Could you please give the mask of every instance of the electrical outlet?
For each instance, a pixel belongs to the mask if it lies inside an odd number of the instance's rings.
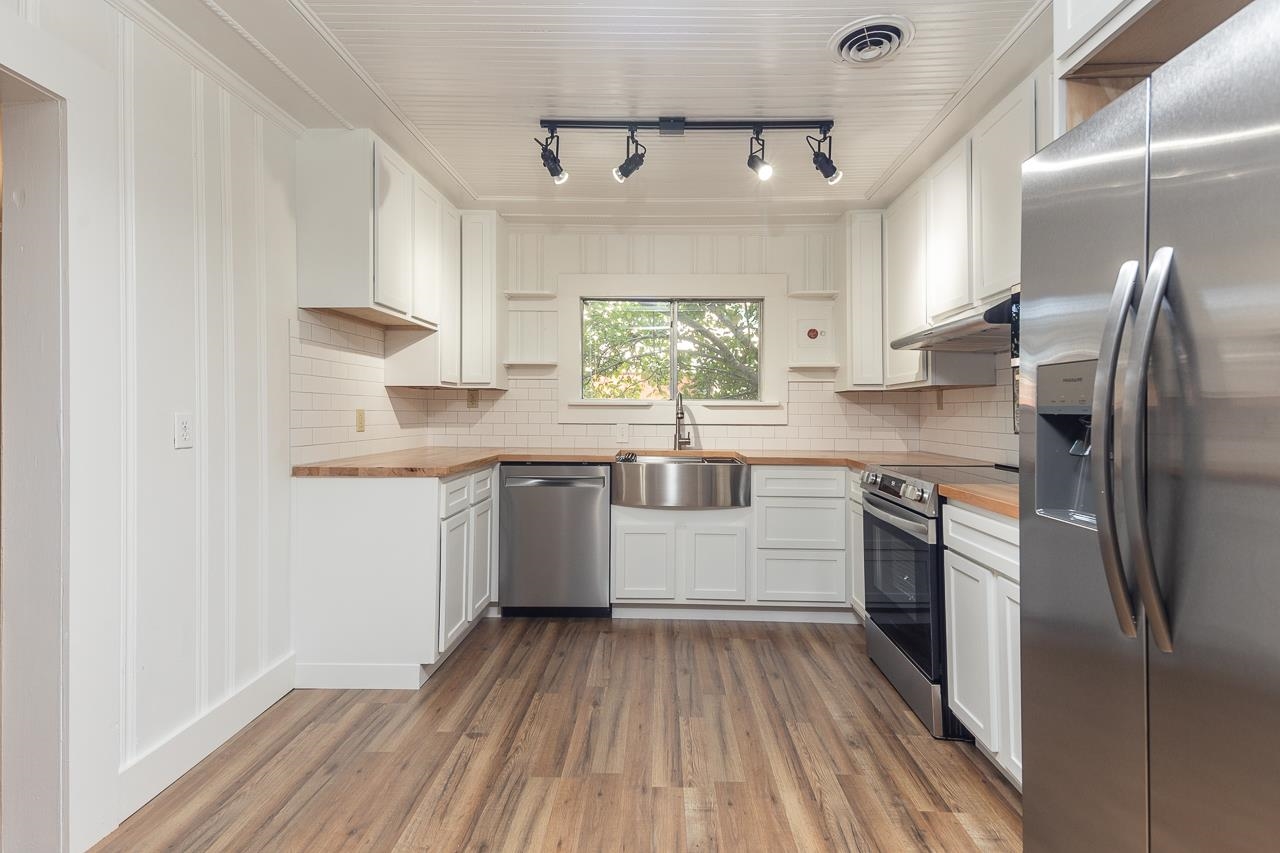
[[[173,444],[175,449],[193,449],[194,443],[193,418],[190,412],[174,412]]]
[[[366,413],[364,409],[357,409],[355,412],[355,431],[359,433],[364,433],[366,426]]]
[[[466,404],[468,409],[475,409],[479,407],[479,389],[467,389]]]
[[[627,444],[630,440],[630,431],[628,423],[617,423],[615,426],[615,441],[619,444]]]

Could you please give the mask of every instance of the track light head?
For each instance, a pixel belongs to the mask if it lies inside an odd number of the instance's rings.
[[[812,161],[816,170],[820,172],[830,186],[834,186],[840,182],[844,173],[835,166],[830,153],[832,142],[829,132],[824,129],[823,135],[820,139],[808,135],[806,139],[813,153]]]
[[[559,138],[554,128],[550,128],[548,137],[544,140],[534,139],[541,148],[541,156],[542,164],[556,185],[560,185],[566,182],[569,176],[568,172],[563,169],[558,153],[559,145]]]
[[[643,165],[647,149],[635,137],[636,129],[631,127],[626,143],[626,156],[623,162],[612,170],[613,177],[619,183],[623,183]]]
[[[773,167],[765,158],[765,143],[761,136],[762,129],[757,128],[750,140],[749,156],[747,166],[755,172],[760,181],[768,181],[773,175]]]

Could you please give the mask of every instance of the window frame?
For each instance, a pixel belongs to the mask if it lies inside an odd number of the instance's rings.
[[[661,298],[626,296],[583,296],[578,299],[579,335],[579,357],[578,372],[582,380],[579,384],[579,400],[595,402],[641,400],[645,398],[590,398],[585,396],[585,364],[581,363],[587,330],[587,304],[593,302],[666,303],[668,316],[668,399],[653,402],[672,402],[677,398],[680,376],[679,355],[680,333],[680,306],[711,303],[758,305],[758,325],[756,349],[757,362],[755,375],[756,395],[750,398],[684,398],[687,403],[739,403],[746,404],[763,402],[763,364],[766,299],[760,296],[744,297],[694,297],[686,296]]]

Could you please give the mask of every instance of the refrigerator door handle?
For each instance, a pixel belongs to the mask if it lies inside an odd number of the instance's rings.
[[[1137,288],[1139,262],[1131,259],[1122,265],[1117,276],[1102,336],[1094,387],[1091,420],[1094,446],[1090,457],[1098,507],[1097,530],[1103,567],[1120,630],[1128,638],[1137,638],[1137,619],[1124,570],[1117,534],[1114,488],[1114,410],[1116,379],[1122,338]]]
[[[1152,345],[1160,312],[1168,289],[1173,258],[1173,248],[1163,247],[1155,252],[1150,265],[1135,324],[1134,348],[1124,391],[1125,430],[1123,435],[1125,504],[1126,522],[1139,589],[1154,642],[1161,651],[1171,654],[1173,647],[1169,623],[1155,570],[1147,514],[1147,502],[1144,488],[1146,427],[1147,423],[1146,391]]]

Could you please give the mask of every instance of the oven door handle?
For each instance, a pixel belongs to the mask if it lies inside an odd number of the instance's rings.
[[[919,521],[902,517],[892,511],[893,505],[867,493],[864,497],[864,511],[881,521],[926,543],[933,544],[934,539],[932,525],[927,521]]]

